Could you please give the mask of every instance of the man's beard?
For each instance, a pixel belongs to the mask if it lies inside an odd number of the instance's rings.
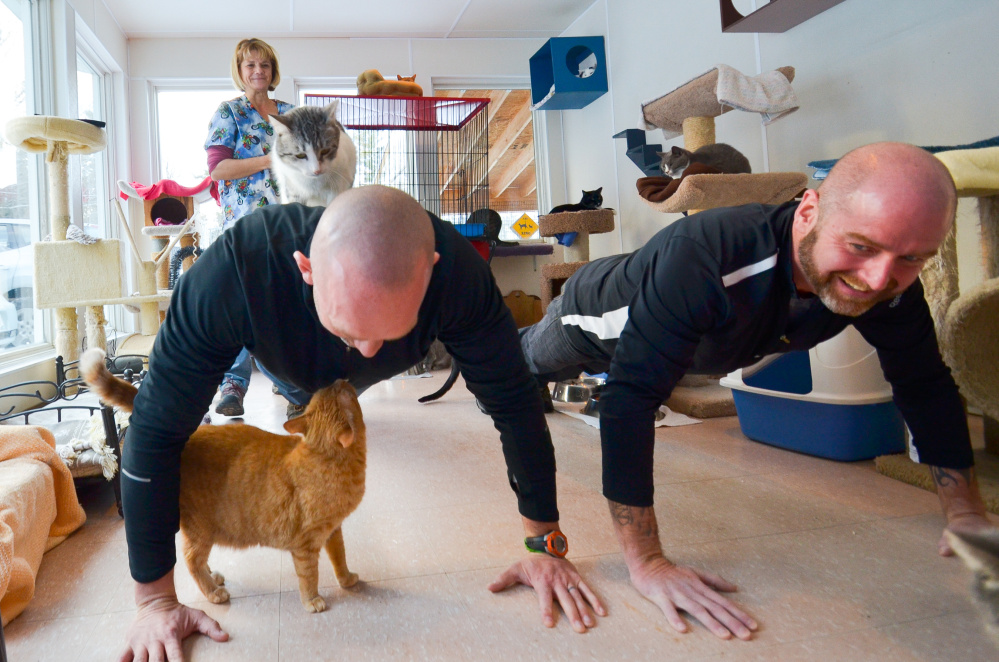
[[[841,297],[836,290],[835,279],[843,279],[848,285],[863,287],[863,284],[840,272],[834,272],[824,275],[819,272],[814,260],[814,248],[818,239],[819,227],[815,228],[803,238],[799,244],[798,257],[800,266],[808,283],[825,306],[834,313],[845,316],[858,317],[880,302],[894,298],[898,282],[892,277],[886,288],[873,298],[861,300],[857,300]]]

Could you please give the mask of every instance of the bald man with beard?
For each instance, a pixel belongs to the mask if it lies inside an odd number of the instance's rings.
[[[217,383],[244,346],[268,373],[311,394],[343,377],[360,390],[405,371],[424,357],[435,339],[440,339],[458,363],[468,387],[492,414],[502,443],[510,484],[517,498],[526,537],[559,536],[554,454],[539,392],[522,355],[514,322],[483,259],[453,227],[425,211],[414,199],[397,189],[368,185],[342,193],[325,210],[295,204],[270,206],[245,217],[210,247],[180,281],[150,358],[150,368],[135,401],[122,458],[122,495],[131,574],[136,583],[137,616],[128,634],[128,648],[119,659],[182,659],[181,640],[197,631],[223,642],[227,637],[215,620],[178,602],[174,586],[175,535],[179,528],[179,461],[184,445],[210,405]],[[554,626],[553,600],[557,600],[577,632],[596,625],[595,615],[607,612],[564,554],[526,553],[488,588],[497,591],[516,583],[530,584],[537,592],[545,626]]]
[[[610,373],[600,400],[604,492],[634,587],[660,608],[676,631],[688,631],[680,610],[696,618],[719,637],[749,639],[757,622],[720,593],[736,588],[718,575],[675,565],[663,555],[653,503],[654,414],[685,373],[720,374],[757,363],[769,355],[808,349],[853,325],[875,349],[898,406],[909,427],[919,461],[931,466],[948,529],[972,531],[990,526],[975,478],[967,421],[957,387],[940,357],[932,319],[917,275],[935,254],[955,220],[956,192],[948,170],[928,152],[907,144],[879,143],[855,149],[839,161],[818,190],[806,190],[801,201],[778,206],[756,205],[709,210],[671,224],[635,253],[591,261],[570,277],[540,323],[521,331],[521,343],[530,368],[541,384],[579,376],[580,371]],[[941,555],[952,554],[945,536],[938,544]]]

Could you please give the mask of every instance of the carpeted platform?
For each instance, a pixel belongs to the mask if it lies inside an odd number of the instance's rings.
[[[886,476],[935,492],[929,466],[912,462],[906,454],[881,455],[875,459],[876,469]],[[988,511],[999,515],[999,457],[977,449],[975,453],[975,472],[977,476],[982,497]]]

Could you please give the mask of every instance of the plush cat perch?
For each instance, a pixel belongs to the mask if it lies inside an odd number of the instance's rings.
[[[661,128],[667,140],[683,134],[685,148],[691,152],[715,142],[715,117],[735,109],[760,113],[764,123],[768,124],[798,109],[797,100],[790,86],[795,74],[794,67],[784,67],[753,77],[748,77],[725,65],[719,66],[681,86],[673,91],[642,106],[644,129]],[[807,176],[801,173],[730,174],[691,175],[685,178],[668,200],[653,201],[643,196],[644,201],[658,211],[670,213],[690,212],[717,207],[741,205],[754,202],[775,204],[788,201],[806,187]]]
[[[667,190],[674,183],[679,182],[672,193],[660,201],[656,194],[663,185],[652,185],[649,180],[667,181],[667,177],[647,177],[636,180],[640,195],[651,208],[664,213],[679,213],[690,210],[743,205],[751,203],[780,204],[793,198],[806,187],[807,175],[800,173],[716,174],[686,174],[666,186]]]
[[[956,239],[955,231],[951,231],[935,260],[924,270],[921,277],[937,328],[942,352],[964,396],[991,418],[999,420],[999,344],[996,340],[996,330],[999,326],[999,146],[979,149],[964,149],[939,152],[935,155],[949,170],[961,197],[978,197],[983,262],[985,266],[985,282],[959,296]],[[995,454],[999,449],[989,449]]]
[[[36,308],[49,297],[57,300],[61,292],[77,293],[85,287],[99,288],[109,284],[96,272],[81,269],[91,257],[100,263],[104,251],[111,251],[110,244],[93,248],[102,242],[88,246],[65,240],[70,224],[68,192],[68,158],[70,154],[84,155],[101,151],[106,147],[107,140],[104,129],[85,121],[48,116],[28,116],[9,120],[5,127],[5,137],[13,146],[28,152],[45,152],[48,165],[50,223],[53,241],[34,243],[35,284]],[[68,361],[75,360],[80,353],[75,303],[64,303],[56,309],[56,352]],[[103,337],[103,309],[99,304],[87,309],[88,329],[95,328],[93,341],[99,343]],[[59,254],[58,258],[48,264],[51,272],[40,271],[45,280],[39,280],[40,266],[47,258]]]
[[[577,270],[589,261],[589,235],[610,232],[614,229],[614,211],[610,209],[597,209],[541,215],[539,219],[539,234],[543,237],[549,237],[564,233],[575,232],[577,235],[571,246],[565,246],[563,254],[564,262],[543,265],[541,269],[541,305],[546,309],[551,300],[560,293],[562,284]]]
[[[194,203],[206,201],[210,197],[218,198],[217,187],[210,177],[206,177],[201,183],[191,187],[182,186],[172,180],[163,180],[149,186],[134,182],[130,184],[121,179],[117,183],[123,199],[130,198],[143,201],[144,225],[142,234],[151,238],[154,244],[153,259],[159,266],[156,276],[157,287],[162,290],[169,289],[169,261],[158,259],[171,239],[179,233],[183,236],[180,241],[181,248],[196,247],[199,237],[196,228],[190,227],[182,232],[180,228],[186,221],[194,216]],[[182,266],[185,271],[193,265],[194,257],[188,257],[183,260]],[[157,225],[158,219],[163,219],[174,225]]]

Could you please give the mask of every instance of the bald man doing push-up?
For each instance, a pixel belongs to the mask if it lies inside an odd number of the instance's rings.
[[[128,635],[128,648],[119,659],[182,659],[181,639],[198,631],[222,642],[227,636],[210,616],[178,603],[173,580],[178,512],[179,459],[185,443],[209,407],[217,384],[243,346],[275,377],[312,393],[342,377],[361,389],[405,371],[426,355],[433,340],[439,338],[461,367],[467,386],[493,414],[528,539],[537,548],[542,537],[559,543],[554,454],[539,392],[522,355],[515,325],[485,262],[451,226],[425,211],[414,199],[395,189],[369,185],[340,194],[326,210],[295,205],[270,206],[245,217],[212,245],[180,281],[153,349],[149,371],[135,401],[122,462],[122,492],[130,569],[136,584],[137,617]],[[520,581],[537,590],[545,625],[554,625],[553,599],[557,599],[577,632],[595,625],[594,612],[604,615],[605,609],[568,560],[556,554],[532,553],[506,571],[489,589],[498,590]]]
[[[910,429],[919,461],[931,466],[948,529],[973,532],[990,526],[975,479],[968,427],[958,390],[939,353],[932,320],[917,276],[926,262],[936,253],[955,219],[956,191],[947,169],[927,151],[901,143],[879,143],[855,149],[839,161],[818,190],[808,190],[800,201],[777,206],[757,205],[710,210],[680,220],[659,232],[638,252],[591,261],[569,279],[541,322],[523,331],[522,345],[529,364],[541,383],[578,375],[581,369],[610,372],[600,400],[604,492],[634,587],[660,608],[676,631],[687,631],[681,609],[720,637],[749,639],[758,623],[719,592],[736,588],[718,575],[674,564],[663,554],[653,499],[654,413],[686,372],[716,374],[752,365],[768,355],[808,349],[853,325],[876,350],[896,403]],[[945,538],[940,539],[940,554],[951,554]]]

